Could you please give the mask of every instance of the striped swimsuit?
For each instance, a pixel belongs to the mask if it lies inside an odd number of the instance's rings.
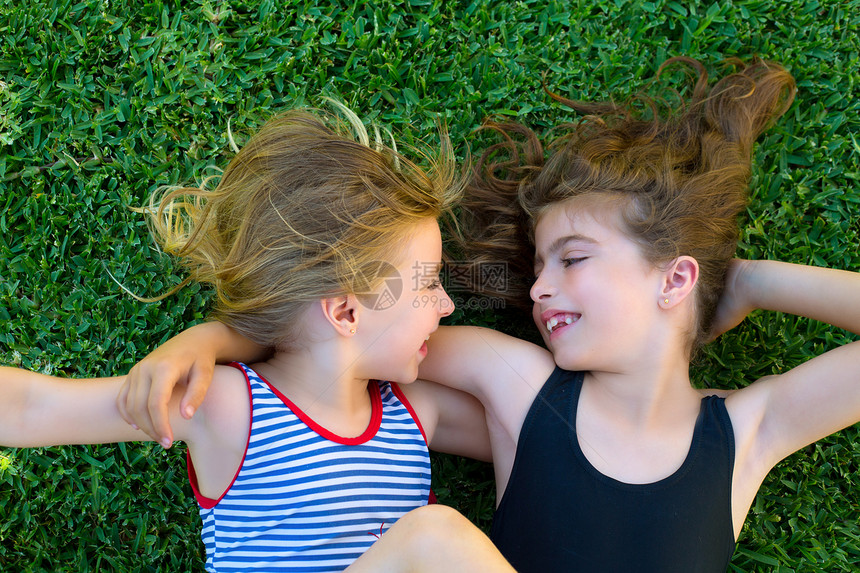
[[[430,462],[426,441],[416,416],[396,384],[371,382],[368,388],[373,411],[368,429],[359,438],[341,438],[317,425],[277,390],[245,365],[233,364],[246,374],[251,402],[251,429],[245,456],[231,486],[218,500],[203,497],[198,491],[193,467],[189,458],[189,477],[199,504],[203,523],[202,534],[207,554],[206,571],[251,571],[328,572],[341,571],[368,549],[373,542],[399,518],[412,509],[427,504],[430,490]]]

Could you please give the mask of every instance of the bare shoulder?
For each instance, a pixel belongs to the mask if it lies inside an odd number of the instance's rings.
[[[735,444],[735,467],[733,477],[734,505],[743,509],[745,514],[761,482],[773,466],[783,455],[780,448],[775,448],[771,438],[768,420],[768,409],[772,406],[774,393],[778,391],[781,375],[763,377],[747,386],[731,392],[726,399],[726,407],[731,421]]]
[[[215,366],[212,383],[203,402],[190,422],[194,424],[194,435],[189,444],[189,450],[196,474],[199,491],[206,497],[217,499],[230,485],[242,461],[250,432],[250,398],[244,373],[237,368],[226,366]]]
[[[548,350],[535,344],[486,327],[472,326],[440,326],[437,332],[433,335],[433,339],[444,338],[468,345],[474,350],[479,350],[483,347],[488,350],[497,351],[502,349],[509,350],[519,353],[534,353],[551,356]]]
[[[768,409],[773,402],[773,397],[778,390],[781,379],[780,375],[763,377],[747,386],[730,392],[726,398],[726,407],[731,421],[735,445],[735,456],[732,483],[732,504],[735,529],[739,530],[762,481],[770,470],[784,455],[781,447],[775,447],[768,426]]]
[[[736,434],[747,429],[753,433],[760,424],[768,402],[770,392],[779,379],[778,374],[764,377],[740,389],[719,391],[726,399],[726,406],[733,424]]]
[[[764,377],[731,396],[731,415],[737,417],[756,438],[759,456],[771,465],[806,445],[860,421],[860,386],[857,381],[860,370],[860,340],[833,349],[780,374]]]
[[[192,420],[196,422],[195,437],[197,442],[204,441],[223,443],[234,441],[234,436],[238,435],[243,437],[235,444],[243,444],[250,424],[250,398],[244,373],[235,367],[218,365],[214,368],[212,383],[203,402]]]
[[[234,391],[238,389],[245,392],[247,388],[247,380],[244,372],[240,369],[234,366],[226,365],[216,365],[213,372],[213,386],[216,382],[222,389],[226,389]]]
[[[245,410],[250,403],[248,392],[248,383],[244,372],[236,367],[216,365],[213,374],[213,381],[204,403],[210,410],[214,408],[226,408],[232,410],[237,409],[237,403]]]

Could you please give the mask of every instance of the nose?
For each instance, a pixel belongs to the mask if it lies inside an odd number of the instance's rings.
[[[546,271],[542,271],[537,276],[530,290],[530,297],[535,302],[539,302],[554,295],[557,290],[550,283]]]
[[[441,293],[439,301],[439,311],[440,317],[444,317],[449,316],[453,312],[455,308],[455,304],[448,294],[446,290],[442,287],[439,288]]]

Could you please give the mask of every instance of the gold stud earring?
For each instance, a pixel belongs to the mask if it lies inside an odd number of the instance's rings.
[[[354,328],[352,328],[349,330],[350,334],[354,334],[356,333],[356,329]]]
[[[668,298],[664,298],[663,302],[664,304],[668,304],[669,303],[669,299]]]

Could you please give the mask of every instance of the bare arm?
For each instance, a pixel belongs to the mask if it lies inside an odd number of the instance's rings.
[[[415,409],[429,442],[429,446],[435,451],[464,456],[485,461],[492,461],[492,454],[484,409],[480,402],[472,395],[427,381],[416,381],[415,383],[399,386]]]
[[[83,379],[63,379],[15,368],[0,367],[0,445],[12,447],[31,447],[149,440],[147,434],[128,425],[121,416],[116,404],[116,396],[126,377]],[[215,374],[217,380],[209,399],[194,420],[188,420],[179,415],[180,393],[175,393],[169,401],[168,407],[177,437],[188,444],[197,471],[198,483],[204,495],[217,495],[224,491],[233,478],[243,455],[249,426],[249,412],[244,378],[236,369],[220,367]]]
[[[749,288],[741,278],[749,275],[748,268],[750,261],[736,259],[731,262],[727,274],[725,288],[719,300],[711,327],[711,341],[741,323],[749,313],[757,308],[750,298],[750,294],[746,292]]]
[[[440,326],[428,342],[428,355],[419,367],[419,377],[465,391],[479,398],[486,405],[492,395],[502,392],[501,386],[511,385],[528,387],[537,391],[555,367],[550,351],[531,343],[490,329],[470,326]]]
[[[807,444],[860,421],[860,342],[852,342],[826,352],[783,374],[766,378],[732,395],[727,403],[739,414],[739,421],[748,431],[751,460],[757,461],[764,473],[781,459]],[[856,334],[860,332],[860,274],[846,271],[768,261],[746,261],[736,278],[738,291],[754,307],[794,314],[828,323]]]
[[[201,404],[212,381],[213,371],[216,363],[233,361],[256,362],[268,356],[271,351],[256,344],[219,322],[208,322],[193,327],[172,338],[153,351],[132,369],[116,398],[116,404],[126,422],[140,429],[165,447],[169,447],[173,440],[173,432],[168,412],[168,404],[176,386],[186,386],[179,405],[179,410],[186,419],[190,419]]]
[[[491,432],[504,431],[515,444],[523,420],[533,400],[556,366],[549,351],[536,345],[489,329],[465,326],[448,326],[439,328],[431,337],[428,343],[428,355],[419,367],[419,376],[446,386],[467,392],[479,399],[488,415],[503,427],[490,428]]]
[[[75,380],[58,378],[16,368],[0,367],[0,443],[12,447],[29,447],[74,444],[90,444],[137,440],[147,440],[147,435],[126,425],[115,406],[115,396],[125,377]]]

